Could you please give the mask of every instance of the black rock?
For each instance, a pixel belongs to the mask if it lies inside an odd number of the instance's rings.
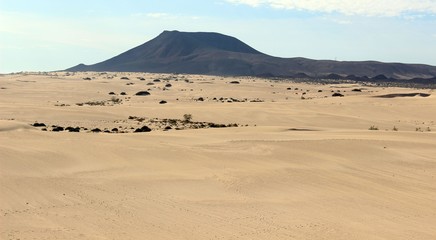
[[[240,82],[238,81],[231,81],[230,84],[240,84]]]
[[[32,126],[37,127],[45,127],[47,126],[43,123],[39,123],[35,122],[37,123],[32,124]]]
[[[115,93],[113,92],[109,92],[109,95],[115,95]]]
[[[75,127],[69,127],[65,128],[66,131],[73,132],[80,132],[80,128],[78,127],[73,128]]]
[[[332,96],[333,97],[344,97],[344,95],[340,93],[336,92],[337,93],[333,93]]]
[[[163,100],[158,103],[160,104],[166,104],[167,102],[168,101]]]
[[[134,95],[139,96],[146,96],[151,94],[147,91],[141,91],[139,92],[138,92]]]
[[[90,131],[96,133],[102,132],[102,130],[98,128],[95,128]]]
[[[140,128],[138,128],[134,131],[135,133],[144,132],[151,132],[151,129],[149,127],[145,126],[144,126]]]
[[[228,127],[224,124],[218,124],[214,123],[210,123],[208,124],[210,128],[223,128]]]
[[[120,95],[127,95],[127,93],[125,92],[121,92]]]
[[[53,127],[52,131],[57,132],[64,131],[64,128],[60,126],[56,126],[54,127]]]

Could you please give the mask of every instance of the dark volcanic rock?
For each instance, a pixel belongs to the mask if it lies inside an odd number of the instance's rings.
[[[147,91],[141,91],[139,92],[138,92],[134,95],[139,96],[146,96],[151,94]]]
[[[46,124],[42,123],[39,123],[35,122],[37,123],[32,124],[32,126],[37,127],[46,127]]]
[[[102,130],[98,128],[95,128],[91,130],[91,132],[98,133],[102,132]]]
[[[65,128],[66,131],[73,132],[80,132],[80,127],[69,127]]]
[[[332,97],[344,97],[344,95],[338,92],[334,93],[333,92]]]
[[[152,130],[148,127],[146,126],[142,126],[144,127],[138,128],[134,131],[135,133],[144,132],[149,132]]]
[[[60,126],[53,126],[52,131],[57,132],[64,131],[64,128]]]

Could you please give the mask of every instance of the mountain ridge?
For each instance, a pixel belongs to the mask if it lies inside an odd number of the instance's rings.
[[[263,53],[255,49],[234,37],[212,32],[192,32],[164,31],[155,38],[105,61],[90,65],[80,64],[65,71],[107,71],[175,73],[218,75],[263,76],[288,77],[304,74],[310,77],[325,76],[332,74],[344,77],[353,75],[359,78],[366,77],[371,78],[382,75],[388,78],[403,79],[424,78],[434,78],[436,74],[436,66],[421,64],[389,63],[374,61],[349,61],[315,60],[301,57],[287,58],[274,57]]]

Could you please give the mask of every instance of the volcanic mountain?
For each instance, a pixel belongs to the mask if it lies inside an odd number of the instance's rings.
[[[328,60],[315,60],[303,58],[282,58],[270,56],[260,52],[235,38],[217,33],[165,31],[157,37],[141,45],[108,60],[92,65],[81,64],[71,68],[66,71],[108,71],[170,73],[204,74],[209,75],[267,76],[281,76],[285,77],[306,75],[310,77],[323,76],[329,76],[375,77],[404,79],[419,78],[431,78],[436,76],[436,66],[418,64],[384,63],[372,61],[357,62],[347,61],[343,62]]]

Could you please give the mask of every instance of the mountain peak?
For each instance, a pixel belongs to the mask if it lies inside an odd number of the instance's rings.
[[[222,75],[267,76],[292,76],[298,73],[303,73],[309,76],[319,76],[333,74],[344,76],[352,74],[360,77],[365,76],[373,77],[382,74],[388,78],[408,79],[413,78],[433,78],[436,74],[436,67],[424,65],[369,62],[340,62],[324,60],[314,60],[302,58],[279,58],[263,54],[234,37],[212,32],[196,32],[164,31],[154,39],[110,59],[93,65],[81,65],[68,69],[68,71],[104,71],[178,73]]]
[[[210,32],[182,32],[174,30],[175,31],[164,31],[156,38],[150,41],[154,43],[155,47],[160,50],[160,57],[164,57],[185,56],[200,51],[206,51],[216,50],[240,53],[257,54],[261,54],[261,53],[236,38],[218,33]]]

